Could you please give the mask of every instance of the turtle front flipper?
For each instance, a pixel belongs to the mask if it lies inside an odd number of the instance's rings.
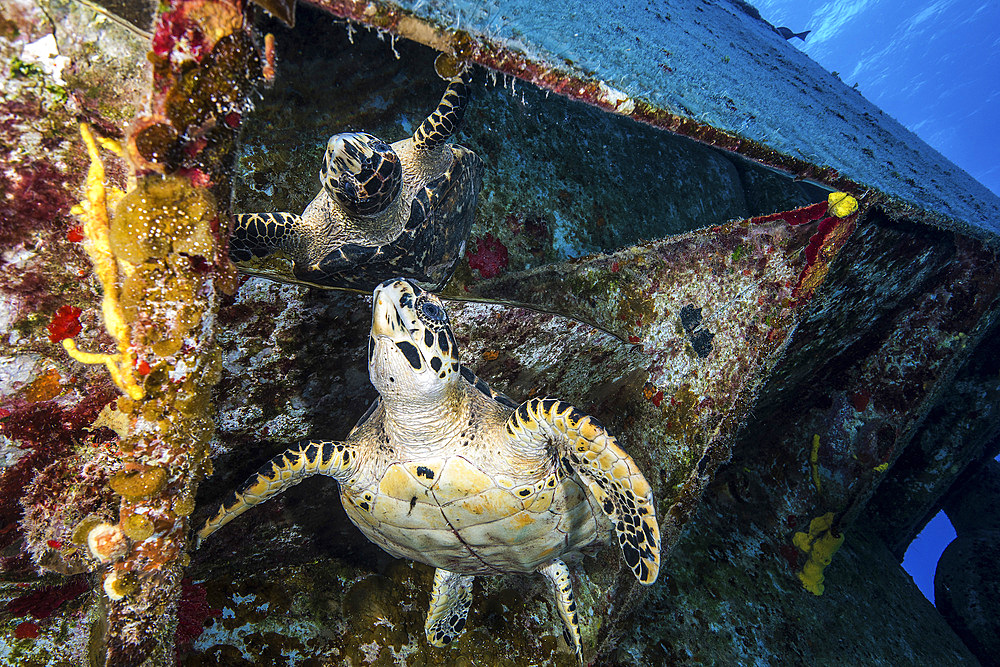
[[[295,448],[289,449],[273,458],[243,483],[238,491],[234,491],[221,506],[214,517],[208,520],[197,536],[196,547],[218,529],[255,505],[265,501],[310,476],[320,474],[333,477],[342,482],[348,478],[356,457],[353,447],[347,443],[331,441],[303,441]]]
[[[564,635],[567,643],[574,648],[579,664],[584,665],[578,617],[569,570],[563,561],[556,559],[538,571],[547,577],[552,587],[553,597],[560,616],[564,624]]]
[[[659,567],[659,532],[653,505],[652,489],[633,460],[596,419],[580,412],[570,405],[555,399],[536,399],[523,402],[508,419],[505,428],[512,439],[530,442],[542,438],[556,445],[559,458],[564,468],[574,471],[585,484],[613,525],[624,559],[641,584],[650,585],[657,579]]]
[[[463,117],[470,98],[471,67],[466,67],[461,73],[452,78],[436,109],[422,122],[413,135],[414,148],[423,151],[429,151],[444,145],[456,130]]]
[[[239,214],[235,216],[235,224],[229,246],[230,257],[234,261],[247,261],[255,257],[265,256],[283,248],[285,243],[292,237],[294,227],[300,222],[300,217],[294,214],[282,212],[278,213],[263,213]]]
[[[471,385],[487,397],[497,402],[506,407],[513,408],[518,407],[518,404],[504,394],[496,391],[489,386],[485,381],[480,378],[469,368],[463,365],[460,369],[461,376]]]
[[[430,605],[425,624],[425,632],[428,642],[434,646],[445,647],[457,638],[463,632],[471,602],[474,576],[460,574],[437,568],[435,573]]]

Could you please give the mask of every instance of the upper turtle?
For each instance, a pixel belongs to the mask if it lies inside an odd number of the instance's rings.
[[[438,107],[420,125],[411,137],[389,144],[372,135],[359,132],[337,134],[329,138],[319,174],[321,190],[300,216],[286,212],[238,214],[230,243],[230,256],[246,271],[288,281],[328,288],[370,289],[391,276],[402,276],[419,281],[432,289],[443,287],[464,251],[482,181],[483,161],[469,149],[447,142],[461,121],[469,100],[470,69],[466,69],[451,79]],[[251,260],[278,252],[291,262],[291,267],[261,269]]]
[[[413,559],[437,568],[425,633],[430,643],[443,647],[462,632],[470,601],[474,575],[541,572],[550,580],[556,604],[578,659],[583,656],[569,572],[561,557],[615,537],[628,566],[643,585],[655,582],[659,567],[659,536],[650,486],[632,459],[597,420],[556,399],[537,398],[518,404],[492,390],[461,363],[455,338],[440,299],[408,281],[396,278],[375,289],[369,351],[369,373],[380,398],[343,441],[305,441],[274,458],[232,495],[198,534],[201,541],[241,513],[310,475],[321,474],[337,478],[347,516],[367,537],[394,556]]]

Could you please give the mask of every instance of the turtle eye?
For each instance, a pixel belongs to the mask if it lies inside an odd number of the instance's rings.
[[[437,304],[429,301],[426,301],[421,304],[420,309],[421,314],[431,320],[439,322],[445,320],[445,312],[443,308]]]

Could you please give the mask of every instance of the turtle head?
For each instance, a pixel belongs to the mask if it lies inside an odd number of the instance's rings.
[[[371,381],[385,401],[399,399],[412,403],[439,404],[461,380],[460,359],[456,342],[440,299],[409,281],[400,278],[383,282],[374,290],[372,323],[369,344],[369,371]]]
[[[395,201],[402,187],[402,166],[398,156],[391,146],[374,136],[366,133],[341,133],[331,137],[328,142],[320,174],[320,181],[325,191],[350,215],[364,217],[376,215],[383,212]]]

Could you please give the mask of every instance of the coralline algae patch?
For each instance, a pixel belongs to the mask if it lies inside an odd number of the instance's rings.
[[[0,211],[0,245],[6,254],[11,248],[34,246],[30,239],[33,234],[57,237],[60,231],[64,234],[70,220],[68,213],[74,201],[67,183],[81,163],[79,157],[70,148],[66,138],[72,130],[73,118],[65,109],[65,100],[58,101],[51,91],[52,83],[43,73],[23,70],[11,72],[0,85],[5,97],[0,103],[0,139],[7,148],[0,162],[0,192],[4,192],[4,204]],[[37,131],[24,131],[35,124],[41,126]]]
[[[0,568],[9,573],[22,573],[39,567],[59,573],[81,572],[86,568],[87,556],[72,544],[71,536],[74,524],[87,513],[104,511],[111,500],[104,484],[108,473],[105,468],[114,458],[107,448],[114,435],[106,430],[91,427],[103,407],[113,399],[113,392],[105,382],[88,382],[67,377],[65,386],[53,368],[36,376],[35,380],[6,400],[0,409],[0,445],[10,454],[0,478],[0,546],[6,550]]]
[[[84,537],[79,535],[78,526],[90,517],[105,517],[114,515],[115,498],[108,484],[108,479],[120,465],[111,444],[98,442],[95,446],[80,445],[77,449],[78,453],[55,461],[36,473],[30,484],[23,492],[21,504],[24,509],[21,528],[25,536],[25,547],[35,564],[43,569],[64,574],[83,572],[93,568],[93,562],[87,550]]]
[[[0,160],[0,193],[4,194],[0,212],[0,291],[6,312],[17,335],[7,339],[11,354],[20,346],[30,346],[38,333],[59,337],[78,330],[81,300],[89,297],[90,287],[79,280],[89,271],[80,246],[66,239],[66,231],[74,225],[70,210],[75,201],[73,192],[78,175],[85,163],[75,144],[76,135],[73,115],[78,109],[66,99],[66,92],[41,68],[28,65],[14,57],[12,72],[0,72],[0,144],[5,147]],[[0,35],[0,45],[7,54],[27,47],[21,38],[10,43]]]
[[[91,625],[97,618],[98,606],[93,597],[87,594],[89,586],[84,576],[69,579],[64,585],[0,584],[0,663],[7,665],[45,665],[78,664],[79,656],[86,655]]]
[[[487,234],[481,238],[473,240],[470,244],[466,257],[470,268],[478,272],[481,278],[491,278],[500,274],[508,265],[508,250],[500,241],[491,234]]]
[[[86,156],[79,149],[76,130],[78,119],[90,116],[90,104],[105,97],[99,86],[93,85],[95,63],[101,61],[90,44],[88,58],[79,58],[80,44],[72,30],[59,22],[79,19],[78,6],[41,9],[29,2],[5,3],[0,16],[5,29],[0,32],[0,143],[4,147],[0,161],[0,192],[4,196],[0,212],[0,290],[18,305],[18,319],[24,320],[32,316],[52,317],[61,305],[81,306],[77,299],[87,298],[90,287],[80,282],[89,268],[78,244],[65,237],[75,223],[70,215],[81,174],[86,171]],[[100,118],[120,117],[121,107],[128,105],[128,96],[116,90],[113,102],[103,106]],[[109,72],[103,71],[99,82],[106,83]],[[60,34],[53,33],[55,24],[60,26]]]

